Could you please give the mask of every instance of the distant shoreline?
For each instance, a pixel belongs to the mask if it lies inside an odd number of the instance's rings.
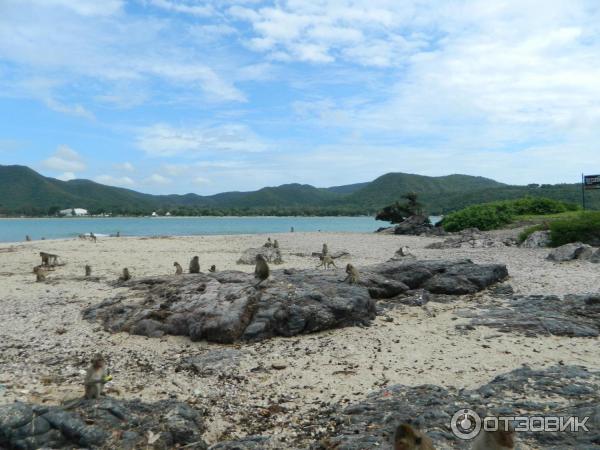
[[[0,220],[27,220],[58,219],[62,220],[77,219],[158,219],[188,219],[203,218],[220,219],[243,218],[263,218],[267,219],[280,218],[319,218],[323,219],[332,218],[374,218],[374,215],[363,214],[365,215],[337,215],[333,216],[329,215],[297,215],[293,216],[277,215],[272,215],[268,216],[264,215],[245,215],[241,216],[233,215],[227,215],[219,216],[215,215],[193,216],[88,216],[53,217],[49,216],[38,216],[34,217],[30,216],[24,217],[16,216],[4,217],[0,217]]]

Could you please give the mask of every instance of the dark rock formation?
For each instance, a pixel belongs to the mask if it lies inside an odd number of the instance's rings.
[[[550,231],[546,230],[542,230],[540,231],[536,231],[529,235],[520,245],[521,248],[540,248],[549,247],[551,242]]]
[[[422,215],[415,215],[409,217],[394,227],[394,234],[401,235],[412,235],[433,234],[438,235],[443,234],[443,229],[440,227],[434,227],[429,220],[428,216]]]
[[[480,307],[476,310],[462,310],[456,312],[460,317],[471,318],[470,324],[466,326],[458,324],[458,328],[468,329],[477,326],[485,326],[494,328],[502,332],[517,332],[528,336],[549,335],[554,335],[576,337],[596,337],[600,335],[600,294],[590,294],[586,295],[567,295],[562,299],[556,296],[514,296],[497,300],[493,304]]]
[[[600,263],[600,249],[596,250],[590,245],[578,242],[576,243],[570,243],[556,248],[551,251],[547,258],[549,261],[562,262],[569,261],[577,259],[590,261],[596,263]]]
[[[501,241],[491,236],[490,234],[483,232],[476,228],[469,228],[456,233],[454,233],[443,241],[441,242],[434,242],[425,247],[429,249],[441,249],[464,248],[479,248],[500,247],[516,245],[516,240],[508,238]]]
[[[149,448],[162,449],[169,449],[194,443],[193,449],[207,449],[201,437],[206,429],[200,413],[186,404],[173,401],[162,401],[152,404],[148,404],[137,401],[123,401],[110,398],[103,398],[99,400],[83,400],[74,408],[53,407],[18,403],[0,406],[0,448],[31,450],[42,448],[113,448],[123,449],[146,448],[150,431],[157,440]]]
[[[311,448],[323,450],[333,448],[344,450],[357,450],[377,448],[390,449],[393,431],[399,423],[410,421],[428,433],[437,448],[467,449],[468,445],[453,435],[450,428],[451,418],[459,409],[470,408],[482,416],[488,413],[515,416],[544,416],[557,415],[563,417],[590,417],[586,424],[590,432],[518,432],[517,439],[535,448],[551,450],[578,449],[591,449],[600,447],[600,374],[578,366],[555,366],[541,371],[525,367],[497,377],[489,383],[474,390],[463,390],[447,389],[433,385],[423,385],[414,387],[395,385],[369,395],[365,401],[339,410],[331,419],[338,424],[335,431]]]
[[[262,247],[254,248],[250,248],[244,251],[241,257],[238,259],[237,264],[241,264],[254,265],[256,262],[256,256],[259,254],[263,255],[268,262],[274,264],[282,264],[283,262],[281,252],[279,248],[271,247],[266,247]]]
[[[192,339],[228,343],[240,340],[260,340],[275,336],[291,336],[351,325],[367,325],[376,313],[374,299],[397,299],[400,304],[405,297],[415,296],[410,290],[423,289],[433,293],[457,295],[477,292],[507,277],[506,267],[502,265],[476,265],[469,260],[447,261],[390,261],[360,270],[360,282],[356,284],[343,283],[343,269],[329,271],[288,269],[273,272],[272,279],[255,289],[253,275],[235,271],[132,280],[123,284],[133,289],[145,291],[142,301],[130,301],[121,296],[103,302],[84,311],[84,319],[101,321],[107,331],[115,332],[122,331],[158,338],[166,334],[188,336]],[[422,304],[427,301],[420,295],[420,299],[408,300],[409,304]]]

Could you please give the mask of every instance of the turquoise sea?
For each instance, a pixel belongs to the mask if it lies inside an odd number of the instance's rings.
[[[162,217],[156,218],[144,217],[142,218],[54,218],[32,219],[0,219],[0,242],[14,242],[23,241],[28,234],[34,241],[43,238],[51,239],[76,237],[80,234],[92,232],[98,236],[114,235],[118,232],[123,236],[204,235],[274,233],[289,232],[292,225],[296,232],[374,232],[378,227],[389,226],[387,222],[375,221],[374,217]]]

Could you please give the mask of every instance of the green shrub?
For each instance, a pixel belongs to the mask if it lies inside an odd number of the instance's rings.
[[[570,219],[553,221],[550,225],[551,235],[551,246],[560,246],[568,243],[577,242],[581,242],[596,246],[600,245],[600,212],[583,212],[575,218]]]
[[[541,224],[535,225],[527,228],[520,233],[518,237],[518,242],[521,243],[525,241],[530,235],[537,231],[549,230],[549,226],[546,222]]]
[[[545,198],[529,197],[519,199],[494,202],[471,206],[459,211],[447,215],[442,221],[442,225],[446,231],[458,231],[468,228],[475,227],[483,231],[495,229],[499,228],[512,222],[517,215],[531,214],[536,215],[554,214],[577,210],[579,206],[564,202]]]

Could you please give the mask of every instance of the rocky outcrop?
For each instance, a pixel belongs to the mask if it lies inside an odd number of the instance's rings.
[[[124,401],[106,397],[99,400],[83,400],[77,406],[67,409],[62,407],[17,403],[0,406],[0,448],[31,450],[42,448],[59,448],[63,449],[82,448],[130,449],[139,448],[148,448],[149,441],[154,440],[150,448],[161,449],[170,449],[194,443],[193,449],[208,449],[202,438],[205,428],[201,413],[184,403],[169,400],[148,404],[137,401]]]
[[[549,247],[551,242],[550,231],[544,230],[536,231],[530,234],[520,245],[521,248],[540,248]]]
[[[427,216],[423,215],[414,215],[409,217],[394,227],[394,234],[401,235],[420,235],[427,234],[440,235],[445,233],[441,227],[434,227]]]
[[[274,264],[282,264],[283,262],[281,252],[279,248],[272,247],[267,247],[263,246],[263,247],[254,248],[250,248],[244,251],[240,258],[238,259],[237,264],[243,264],[252,265],[256,264],[256,257],[259,253],[266,258],[267,262]]]
[[[152,337],[160,337],[166,334],[188,336],[193,340],[205,340],[223,343],[260,340],[276,336],[291,336],[351,325],[366,325],[376,316],[375,299],[388,299],[401,303],[405,297],[414,297],[414,290],[424,289],[432,293],[455,295],[474,293],[506,278],[508,274],[505,265],[477,265],[469,260],[447,261],[390,261],[378,265],[360,269],[360,282],[356,284],[341,282],[345,276],[343,269],[329,271],[288,269],[281,271],[273,271],[272,278],[256,289],[253,276],[244,272],[226,271],[215,273],[139,279],[128,281],[122,286],[144,291],[142,300],[131,301],[122,296],[107,300],[84,311],[84,319],[101,322],[106,330],[112,332],[122,331]],[[412,304],[422,304],[424,296],[420,295]]]
[[[453,234],[441,242],[435,242],[428,245],[424,248],[433,249],[471,248],[482,248],[499,247],[512,246],[516,244],[516,240],[509,238],[499,240],[488,233],[482,232],[476,228],[469,228]]]
[[[558,262],[564,262],[574,260],[583,260],[595,263],[600,263],[600,249],[596,249],[590,245],[577,242],[575,243],[571,243],[558,247],[551,251],[547,258],[548,260]]]
[[[589,294],[587,295],[568,295],[563,298],[555,296],[513,296],[505,298],[497,298],[494,304],[479,307],[475,310],[460,310],[455,313],[460,317],[471,319],[469,325],[457,325],[458,329],[468,330],[478,326],[490,327],[506,333],[517,333],[529,336],[547,336],[596,337],[600,335],[600,294]]]
[[[600,373],[577,366],[555,366],[542,370],[524,367],[494,378],[491,382],[473,390],[460,390],[432,385],[411,386],[395,385],[369,395],[364,402],[341,408],[331,416],[330,421],[337,424],[335,430],[311,448],[321,450],[336,448],[347,450],[357,450],[378,448],[390,449],[394,429],[399,423],[410,422],[422,429],[433,439],[435,448],[465,449],[468,444],[454,436],[450,429],[451,419],[456,412],[468,408],[483,416],[488,412],[512,416],[542,416],[579,417],[581,422],[584,417],[590,417],[586,425],[590,432],[518,432],[517,439],[533,448],[552,450],[597,448],[600,443],[600,410]],[[493,404],[493,411],[488,409]]]

